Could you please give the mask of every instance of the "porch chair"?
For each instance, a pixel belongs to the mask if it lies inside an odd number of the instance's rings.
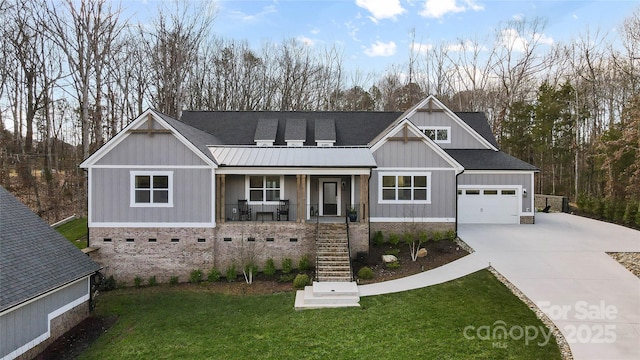
[[[289,218],[289,200],[280,200],[278,209],[277,210],[277,221],[281,221],[281,216],[286,216],[288,222]]]
[[[241,221],[245,220],[249,221],[253,218],[251,213],[252,211],[248,204],[247,200],[238,200],[238,208],[239,220]]]

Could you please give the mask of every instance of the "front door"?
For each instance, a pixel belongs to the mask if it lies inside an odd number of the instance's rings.
[[[323,194],[322,199],[323,211],[323,215],[328,216],[338,216],[338,182],[323,182],[322,185]]]

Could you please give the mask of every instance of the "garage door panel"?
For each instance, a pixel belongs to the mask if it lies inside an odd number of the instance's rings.
[[[507,188],[501,189],[460,189],[458,197],[458,209],[459,223],[494,224],[508,224],[519,223],[519,208],[518,193],[517,189]]]

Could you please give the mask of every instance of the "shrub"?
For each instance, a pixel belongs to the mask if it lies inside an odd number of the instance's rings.
[[[388,240],[390,244],[395,246],[399,244],[400,238],[401,237],[397,234],[394,233],[389,235],[389,239]]]
[[[156,276],[153,276],[149,277],[148,281],[148,285],[151,286],[156,286],[157,284]]]
[[[604,205],[603,213],[602,215],[604,219],[610,221],[614,221],[615,217],[615,205],[612,200],[608,199],[609,200],[604,200]]]
[[[636,212],[635,220],[635,224],[640,227],[640,201],[638,204],[638,208]]]
[[[107,278],[102,279],[98,287],[99,292],[100,291],[107,291],[114,290],[116,287],[116,281],[113,276],[114,275],[112,275]]]
[[[374,245],[379,246],[383,244],[384,242],[384,237],[381,231],[376,231],[373,237],[373,241]]]
[[[170,279],[169,284],[174,285],[178,284],[179,282],[179,277],[177,276],[171,276]]]
[[[268,258],[264,267],[264,274],[268,276],[273,276],[276,272],[275,264],[273,259],[271,258]]]
[[[282,271],[284,274],[288,274],[291,273],[292,269],[292,259],[288,258],[284,258],[282,262]]]
[[[134,279],[134,286],[136,287],[140,287],[142,283],[142,279],[138,276],[137,275]]]
[[[625,224],[631,224],[635,221],[636,212],[638,208],[638,204],[634,201],[628,201],[626,205],[624,214],[622,219]]]
[[[365,266],[360,269],[357,274],[358,278],[365,280],[372,279],[374,276],[374,274],[371,268]]]
[[[429,235],[426,231],[422,230],[424,231],[420,231],[419,235],[418,233],[418,238],[421,244],[422,243],[426,243],[429,239]]]
[[[305,254],[299,261],[298,268],[301,271],[305,271],[309,269],[310,267],[310,263],[309,256]]]
[[[191,271],[189,281],[191,283],[198,283],[202,281],[203,274],[202,270],[198,269]]]
[[[212,268],[209,272],[207,276],[207,280],[210,282],[218,282],[220,279],[221,275],[219,271],[215,268]]]
[[[384,255],[393,255],[397,257],[399,254],[399,249],[395,248],[393,249],[389,249],[384,252]]]
[[[306,274],[297,274],[294,279],[293,282],[293,286],[298,289],[301,289],[310,284],[310,280],[308,275]]]
[[[444,236],[442,232],[438,231],[435,231],[432,236],[433,241],[438,242],[442,240],[443,240]]]
[[[603,218],[605,203],[603,200],[599,199],[594,199],[593,202],[593,208],[592,206],[593,211],[593,215],[600,219]]]
[[[244,268],[244,273],[248,275],[248,274],[252,273],[251,274],[255,275],[258,273],[259,269],[257,265],[253,263],[248,263]]]
[[[412,233],[408,232],[404,232],[402,235],[402,239],[404,243],[409,244],[411,244],[414,240],[414,236]]]
[[[623,222],[624,216],[626,209],[627,203],[624,201],[617,201],[615,207],[615,211],[614,220],[617,222]]]
[[[386,267],[389,269],[396,269],[400,267],[400,263],[398,261],[394,261],[396,262],[386,263]]]
[[[284,274],[279,277],[278,281],[284,283],[290,282],[294,279],[296,275],[294,274]]]
[[[236,280],[237,276],[237,269],[235,263],[233,263],[227,267],[226,270],[226,278],[228,282],[232,282]]]
[[[451,240],[451,241],[455,240],[456,236],[456,234],[455,230],[451,229],[445,233],[445,237],[447,240]]]

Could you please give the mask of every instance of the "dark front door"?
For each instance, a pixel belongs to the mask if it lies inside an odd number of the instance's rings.
[[[323,182],[323,215],[328,216],[337,216],[338,205],[337,182]]]

